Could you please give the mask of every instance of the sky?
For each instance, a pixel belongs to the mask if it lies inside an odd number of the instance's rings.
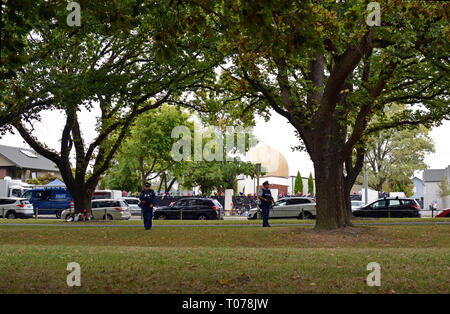
[[[295,131],[285,118],[272,111],[271,119],[266,123],[263,118],[257,117],[255,126],[253,131],[261,144],[267,144],[284,155],[287,160],[289,167],[289,175],[296,175],[298,170],[304,178],[308,176],[311,171],[314,174],[313,164],[308,154],[305,152],[292,151],[291,147],[299,144],[298,140],[295,135]],[[430,135],[435,144],[435,153],[427,155],[425,161],[430,168],[435,169],[442,169],[450,165],[450,121],[445,121],[441,126],[433,128]],[[42,122],[35,124],[35,135],[51,148],[55,149],[59,152],[59,142],[61,133],[65,122],[64,115],[58,111],[46,111],[42,113]],[[82,133],[87,143],[93,140],[96,134],[95,129],[96,118],[99,114],[99,109],[95,107],[91,113],[84,109],[79,114]],[[18,134],[7,134],[0,139],[0,144],[21,147],[30,148]],[[416,172],[416,176],[422,178],[422,172]]]

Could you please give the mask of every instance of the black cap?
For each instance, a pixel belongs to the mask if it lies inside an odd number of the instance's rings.
[[[150,183],[148,183],[148,182],[143,185],[146,187],[150,187],[151,186]]]
[[[263,182],[263,185],[268,184],[270,183],[268,181],[264,181],[266,182]]]

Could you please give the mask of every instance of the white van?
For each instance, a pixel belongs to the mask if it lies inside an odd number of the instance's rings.
[[[122,198],[122,191],[118,190],[95,190],[92,196],[92,200],[99,199],[112,199],[117,200]]]

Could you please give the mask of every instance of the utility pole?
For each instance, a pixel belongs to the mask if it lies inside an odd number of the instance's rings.
[[[258,163],[254,166],[256,166],[257,178],[257,183],[256,192],[258,196],[259,188],[259,178],[261,170],[261,163]],[[261,219],[261,213],[259,205],[259,200],[257,197],[257,219]]]
[[[368,203],[368,178],[367,169],[366,156],[364,156],[364,183],[365,195],[365,199],[364,199],[366,206]]]

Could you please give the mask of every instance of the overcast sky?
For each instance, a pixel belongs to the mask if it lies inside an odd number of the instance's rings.
[[[256,126],[253,131],[260,143],[266,144],[277,150],[285,156],[288,162],[290,175],[296,175],[298,169],[303,177],[307,177],[311,171],[314,175],[313,165],[307,152],[292,152],[291,147],[298,145],[298,140],[295,136],[294,128],[289,124],[285,118],[273,112],[271,119],[267,123],[261,118],[256,118]],[[47,111],[42,114],[42,122],[35,124],[35,135],[50,147],[59,151],[59,143],[60,137],[65,121],[63,113],[55,111]],[[427,156],[425,161],[430,168],[435,168],[442,169],[450,165],[450,121],[445,121],[442,126],[434,128],[430,134],[435,143],[436,152]],[[81,128],[85,139],[90,142],[95,136],[95,122],[100,110],[94,110],[91,112],[84,110],[80,113]],[[0,139],[0,144],[21,147],[28,147],[18,134],[13,135],[9,134]],[[421,172],[415,175],[421,177]],[[404,152],[407,153],[415,153],[413,152]]]

